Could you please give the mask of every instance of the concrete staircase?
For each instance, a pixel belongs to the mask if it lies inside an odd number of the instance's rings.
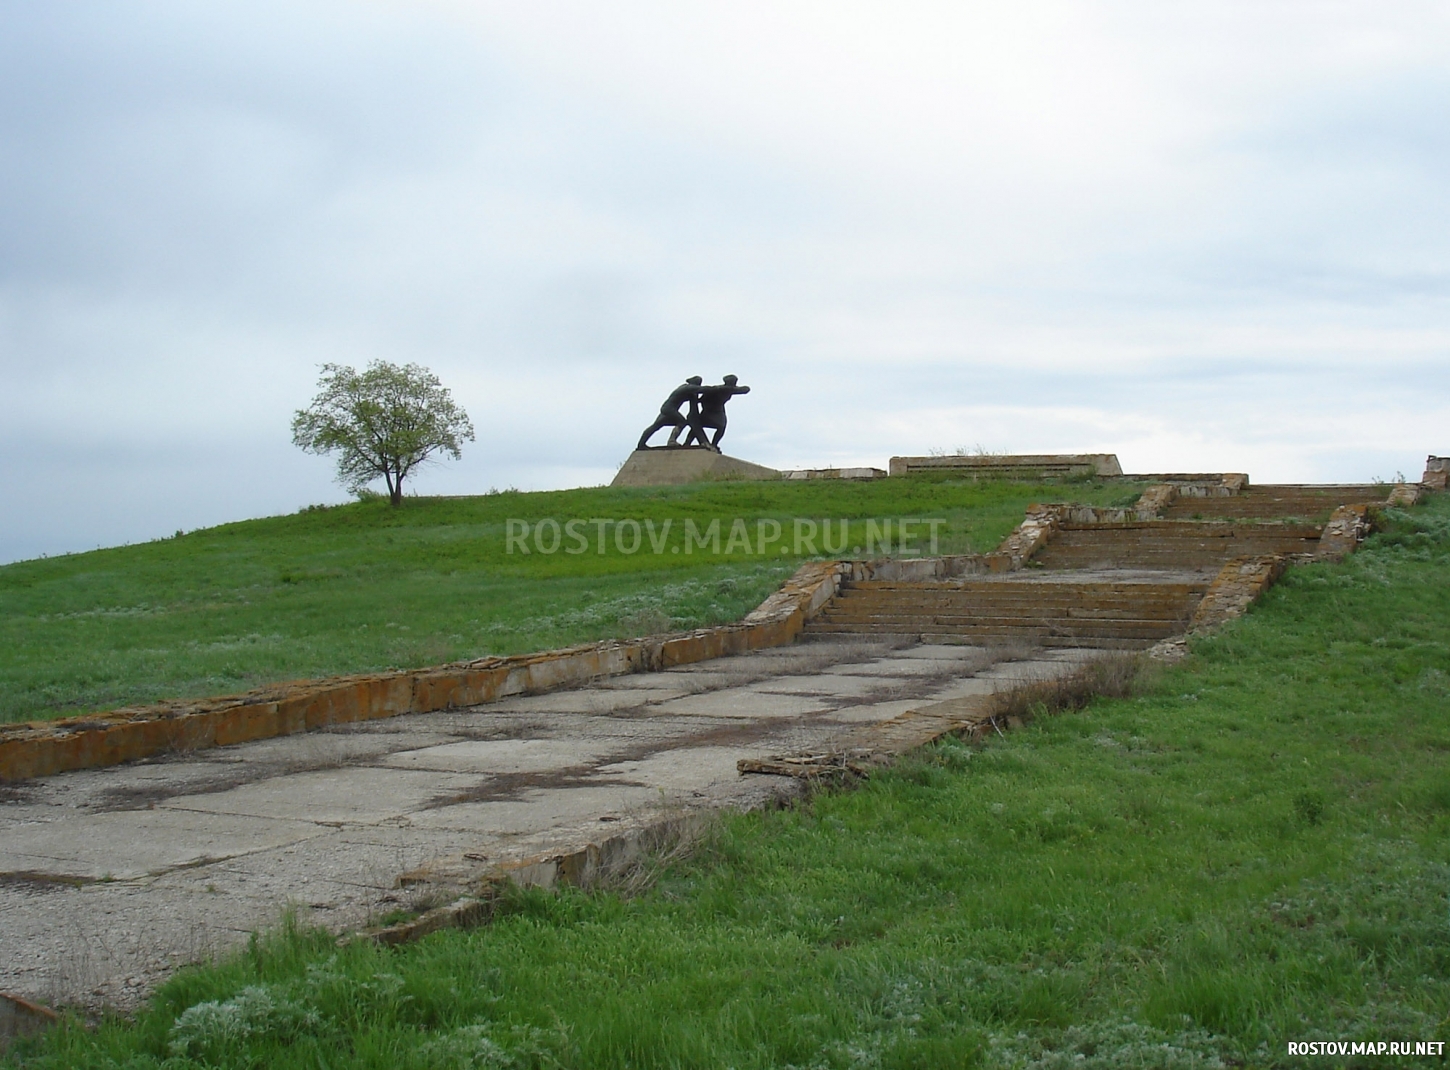
[[[994,645],[1018,643],[1048,647],[1091,647],[1105,649],[1144,649],[1158,640],[1184,632],[1213,575],[1145,574],[1115,577],[1088,573],[1047,575],[1020,572],[1001,575],[925,581],[860,581],[843,583],[835,599],[806,627],[807,635],[882,634],[919,636],[925,641]]]
[[[1390,491],[1382,485],[1249,486],[1245,475],[1173,478],[1148,490],[1135,508],[1106,510],[1079,506],[1033,506],[1023,524],[994,553],[978,560],[966,576],[843,580],[835,597],[806,626],[807,635],[908,635],[932,642],[1138,650],[1237,615],[1279,574],[1286,559],[1338,556],[1366,530],[1351,517],[1345,532],[1335,532],[1331,517],[1340,506],[1385,502]]]
[[[1245,557],[1315,553],[1323,526],[1304,524],[1203,522],[1165,520],[1061,525],[1054,531],[1048,543],[1031,558],[1029,566],[1052,570],[1123,568],[1148,569],[1217,569],[1230,560]],[[1233,499],[1201,499],[1207,501]]]

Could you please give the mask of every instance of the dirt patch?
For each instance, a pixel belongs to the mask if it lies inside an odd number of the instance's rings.
[[[253,781],[266,778],[270,772],[251,767],[244,770],[204,780],[167,784],[159,782],[106,789],[86,808],[87,812],[96,813],[120,812],[151,809],[158,803],[178,796],[214,794],[221,793]]]
[[[95,882],[91,880],[71,875],[45,873],[37,871],[15,871],[0,874],[0,887],[12,888],[30,892],[52,893],[80,887]]]
[[[23,784],[18,784],[4,781],[0,781],[0,804],[9,803],[21,804],[35,801],[35,794],[34,789]]]

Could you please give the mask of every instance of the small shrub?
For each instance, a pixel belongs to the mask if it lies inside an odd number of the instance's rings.
[[[253,1038],[266,1037],[279,1040],[286,1040],[315,1029],[321,1022],[316,1012],[303,1007],[267,985],[247,986],[228,1000],[202,1002],[187,1008],[174,1022],[168,1037],[168,1049],[172,1055],[212,1062],[224,1052]]]

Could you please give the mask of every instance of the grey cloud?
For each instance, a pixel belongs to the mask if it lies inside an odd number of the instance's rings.
[[[855,119],[860,100],[777,79],[738,87],[728,63],[707,106],[641,97],[604,42],[571,43],[592,65],[571,80],[503,34],[414,5],[0,3],[0,375],[0,447],[28,459],[0,527],[0,559],[143,537],[339,497],[326,463],[291,450],[285,429],[324,361],[415,360],[435,368],[473,415],[481,438],[461,463],[431,470],[418,488],[452,492],[608,479],[667,387],[686,374],[735,372],[756,388],[731,420],[734,448],[764,463],[870,462],[933,446],[1031,449],[1121,445],[1201,467],[1240,463],[1277,478],[1366,478],[1418,463],[1450,398],[1443,219],[1443,55],[1396,68],[1246,78],[1231,121],[1196,129],[1192,112],[1218,108],[1211,80],[1168,92],[1145,65],[1143,131],[1119,116],[1087,117],[1108,145],[1076,131],[1056,158],[1037,130],[1013,131],[980,87],[934,110],[893,117],[889,109],[931,99],[925,84]],[[1108,51],[1167,57],[1234,45],[1233,36],[1193,41],[1162,11]],[[663,28],[640,47],[680,51],[658,70],[675,70],[701,42]],[[851,85],[849,53],[804,66]],[[891,74],[877,55],[871,85],[890,88]],[[1127,100],[1116,86],[1087,99]],[[729,113],[734,91],[756,98]],[[1177,141],[1159,129],[1182,117]]]

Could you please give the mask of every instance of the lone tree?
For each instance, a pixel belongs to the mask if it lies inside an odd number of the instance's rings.
[[[476,438],[470,419],[432,372],[416,364],[399,365],[375,360],[363,372],[338,364],[322,365],[321,390],[308,408],[296,412],[292,423],[293,443],[308,452],[319,454],[338,452],[338,480],[353,493],[358,493],[380,475],[386,481],[391,505],[400,506],[404,479],[436,452],[459,459],[461,442]]]

